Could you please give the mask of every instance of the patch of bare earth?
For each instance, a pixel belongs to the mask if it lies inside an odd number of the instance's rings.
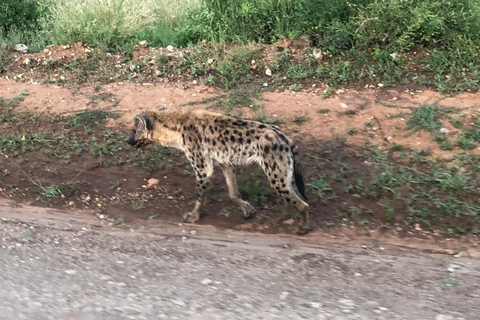
[[[194,198],[194,176],[183,173],[190,168],[182,163],[174,164],[172,170],[153,171],[137,167],[128,161],[120,166],[104,167],[88,154],[74,158],[70,163],[49,158],[40,152],[28,154],[14,164],[10,159],[2,159],[3,164],[11,174],[2,178],[4,184],[15,187],[2,189],[2,196],[38,205],[95,210],[97,216],[107,219],[112,225],[126,223],[147,224],[160,224],[164,222],[181,223],[181,216],[191,208]],[[461,118],[468,119],[477,112],[476,105],[479,94],[467,93],[452,97],[428,90],[419,91],[386,89],[358,91],[346,89],[325,100],[316,90],[273,92],[264,93],[262,103],[265,116],[282,121],[279,125],[300,144],[304,155],[319,145],[338,140],[344,141],[334,150],[341,156],[346,148],[365,145],[367,141],[381,149],[388,149],[396,143],[414,149],[430,149],[432,157],[442,158],[452,156],[452,151],[442,151],[429,133],[421,131],[409,136],[405,130],[406,119],[395,116],[405,111],[402,107],[418,107],[421,103],[458,107]],[[170,108],[184,108],[183,104],[193,101],[199,102],[222,93],[203,86],[194,86],[187,88],[181,84],[150,84],[114,83],[95,88],[88,84],[69,89],[65,87],[15,82],[0,78],[0,97],[13,98],[25,90],[30,94],[16,107],[16,112],[29,111],[40,114],[72,114],[79,111],[99,109],[120,113],[119,119],[109,119],[107,126],[127,133],[135,115],[142,111],[166,106]],[[263,204],[260,210],[260,219],[246,222],[228,199],[225,185],[221,174],[216,174],[214,180],[214,197],[205,208],[205,217],[200,224],[251,231],[292,233],[295,228],[291,213],[276,213],[278,208],[274,203]],[[454,254],[463,245],[478,246],[474,238],[464,237],[463,242],[454,246],[436,233],[426,232],[418,228],[405,228],[399,223],[389,230],[382,229],[379,224],[372,223],[368,232],[371,239],[401,243],[415,242],[418,246],[427,248],[433,244]],[[334,227],[325,227],[325,221],[339,221],[336,205],[325,206],[320,200],[312,205],[312,218],[319,228],[309,236],[349,241],[365,236],[365,230],[350,224],[337,223]],[[45,185],[79,179],[82,183],[77,192],[67,199],[56,199],[44,202],[35,201],[39,191],[25,173],[43,181]],[[305,156],[304,160],[307,182],[317,178],[307,169],[316,165],[313,160]],[[369,164],[358,162],[358,167],[352,174],[365,175]],[[146,188],[148,178],[160,179],[159,185],[150,188]],[[378,204],[359,199],[368,208],[378,208]],[[198,104],[193,108],[207,108],[209,104]],[[453,136],[457,130],[445,123]],[[308,194],[315,199],[314,191],[309,190]],[[399,108],[386,107],[386,104],[393,104]],[[353,127],[356,134],[348,134]],[[25,172],[18,171],[19,165]],[[53,172],[45,172],[46,167]]]

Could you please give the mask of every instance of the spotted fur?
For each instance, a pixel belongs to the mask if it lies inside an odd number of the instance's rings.
[[[223,115],[203,110],[179,111],[170,111],[150,111],[138,117],[128,143],[134,146],[141,147],[151,143],[155,143],[183,150],[195,171],[197,183],[198,196],[194,209],[183,216],[186,222],[196,222],[200,217],[199,210],[204,201],[205,193],[213,173],[215,163],[222,168],[228,186],[230,198],[241,208],[245,217],[251,217],[254,212],[253,207],[239,196],[234,170],[238,167],[256,164],[262,167],[272,188],[288,203],[297,208],[301,215],[301,222],[298,233],[308,233],[309,207],[306,201],[303,178],[299,167],[298,150],[294,143],[280,131],[277,126],[264,124],[256,121],[242,119]],[[295,193],[292,187],[293,180],[295,180],[299,193],[303,196],[304,201]]]

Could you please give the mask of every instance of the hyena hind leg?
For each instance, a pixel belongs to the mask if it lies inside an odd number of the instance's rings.
[[[299,197],[293,189],[292,186],[291,180],[286,173],[284,174],[281,172],[276,172],[276,174],[267,174],[271,187],[276,190],[277,194],[281,196],[288,205],[293,205],[297,209],[300,214],[300,223],[296,233],[300,234],[305,234],[310,231],[309,214],[309,206],[303,199]]]
[[[222,166],[223,173],[228,187],[229,196],[232,201],[239,206],[242,211],[245,218],[250,218],[255,214],[255,209],[247,202],[241,199],[239,195],[236,178],[235,173],[233,168],[229,166]]]

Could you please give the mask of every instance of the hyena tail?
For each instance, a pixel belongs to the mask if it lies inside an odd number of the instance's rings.
[[[292,148],[293,158],[294,173],[295,183],[301,196],[306,200],[304,201],[308,201],[308,199],[305,194],[305,186],[302,173],[300,166],[299,159],[298,160],[299,155],[297,147],[296,146]]]

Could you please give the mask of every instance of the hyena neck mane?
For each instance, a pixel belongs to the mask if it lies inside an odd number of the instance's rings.
[[[152,141],[160,144],[164,146],[177,148],[179,149],[183,149],[182,142],[181,130],[183,122],[187,121],[188,117],[187,112],[183,111],[149,111],[144,114],[151,122],[153,127],[151,133],[151,137]]]

